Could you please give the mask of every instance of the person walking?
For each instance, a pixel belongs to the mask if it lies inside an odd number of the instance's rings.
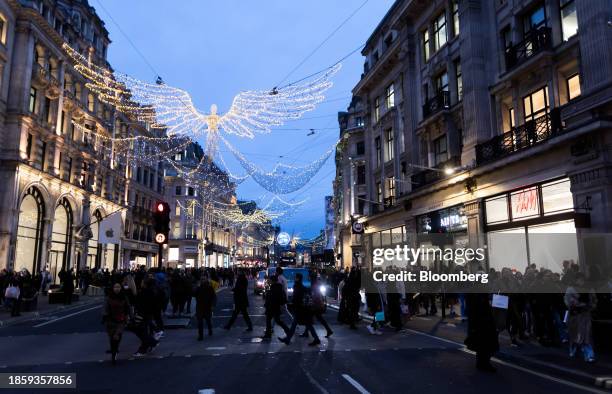
[[[116,358],[119,351],[119,345],[121,341],[122,335],[128,321],[130,309],[128,298],[124,292],[120,283],[117,282],[113,284],[110,294],[106,297],[103,315],[103,321],[106,326],[106,330],[109,338],[112,364],[116,364]]]
[[[595,309],[597,303],[597,299],[593,291],[588,291],[584,289],[585,282],[583,273],[577,273],[574,280],[576,284],[567,288],[564,299],[566,305],[568,309],[569,354],[573,358],[580,347],[585,361],[591,363],[595,361],[595,356],[593,348],[592,323],[591,311]]]
[[[274,274],[270,279],[271,284],[269,290],[266,295],[265,302],[266,330],[262,339],[270,339],[273,331],[272,326],[272,320],[283,329],[287,336],[289,332],[289,328],[281,319],[282,310],[287,302],[287,298],[282,286],[278,281],[278,277]]]
[[[248,281],[245,274],[241,272],[238,276],[233,290],[234,308],[232,315],[228,323],[224,327],[225,330],[230,330],[237,317],[241,312],[247,325],[247,332],[253,331],[252,323],[248,311],[249,302],[248,299]]]
[[[313,317],[313,322],[315,318],[326,330],[326,338],[329,338],[333,333],[333,331],[326,320],[323,316],[326,310],[325,294],[326,288],[319,279],[315,276],[311,281],[311,296],[312,304],[311,309]],[[299,336],[302,337],[308,338],[310,333],[306,330]]]
[[[209,280],[208,275],[204,274],[201,279],[199,286],[196,289],[194,294],[196,301],[196,316],[198,327],[198,341],[203,341],[203,321],[206,320],[209,336],[213,336],[212,327],[212,315],[214,307],[215,307],[217,298],[216,293]]]
[[[62,288],[64,295],[64,303],[68,305],[72,303],[72,298],[74,291],[74,277],[71,269],[64,272],[63,278],[63,284]]]
[[[312,346],[318,346],[321,342],[313,326],[313,318],[310,306],[306,301],[307,291],[302,282],[303,278],[302,273],[296,273],[293,289],[294,289],[293,293],[294,319],[287,335],[283,338],[279,338],[279,340],[287,345],[289,345],[294,334],[298,324],[304,325],[307,331],[313,336],[314,340],[307,345]]]
[[[466,303],[468,319],[468,328],[465,343],[468,349],[476,352],[476,367],[480,370],[487,372],[494,372],[497,370],[490,364],[490,359],[495,352],[499,350],[498,334],[496,325],[489,299],[489,294],[485,293],[470,293],[466,295]]]
[[[154,338],[151,333],[150,327],[155,308],[155,297],[152,288],[154,284],[152,279],[146,279],[143,282],[136,298],[136,311],[134,319],[133,330],[141,342],[137,352],[133,354],[136,357],[142,357],[147,353],[153,351],[157,346],[159,341]]]

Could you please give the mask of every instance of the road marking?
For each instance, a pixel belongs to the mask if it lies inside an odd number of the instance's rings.
[[[310,383],[314,386],[323,394],[329,394],[329,392],[305,369],[301,367],[302,370],[308,379]]]
[[[207,347],[206,350],[224,350],[227,348],[225,347]]]
[[[491,361],[532,375],[571,387],[595,393],[604,393],[606,392],[587,386],[586,386],[562,379],[543,373],[534,371],[499,359],[492,356]],[[407,331],[441,341],[459,346],[459,350],[468,354],[475,355],[476,353],[470,350],[463,344],[450,340],[438,337],[418,331],[410,329],[407,329]]]
[[[198,389],[198,394],[215,394],[215,390],[213,389],[200,389],[199,391]]]
[[[46,322],[33,326],[33,328],[38,328],[58,321],[78,315],[82,313],[97,309],[102,307],[102,305],[99,305],[94,307],[83,310],[76,312],[57,318],[53,320],[46,321]]]
[[[362,394],[370,394],[362,385],[350,376],[347,374],[342,374],[342,377],[346,380],[355,388]]]

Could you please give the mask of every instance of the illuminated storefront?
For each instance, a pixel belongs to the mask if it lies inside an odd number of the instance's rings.
[[[579,262],[577,227],[588,227],[588,216],[576,211],[568,177],[556,180],[529,186],[484,199],[485,225],[489,258],[489,267],[498,270],[506,267],[522,271],[529,265],[535,264],[539,268],[544,268],[561,273],[563,261]]]

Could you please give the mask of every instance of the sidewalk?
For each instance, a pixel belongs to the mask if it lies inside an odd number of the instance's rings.
[[[92,304],[103,301],[103,296],[84,296],[79,294],[79,300],[69,305],[59,304],[49,304],[48,300],[48,296],[39,295],[37,308],[32,311],[21,311],[21,315],[16,317],[11,317],[10,311],[3,306],[0,307],[0,327],[12,325],[26,321],[35,319],[38,317],[74,309],[84,305]]]
[[[580,355],[573,359],[569,359],[567,344],[560,347],[544,347],[535,340],[523,342],[520,347],[512,347],[508,333],[504,331],[499,334],[500,351],[496,354],[496,358],[503,361],[508,361],[530,369],[539,371],[565,378],[569,377],[576,381],[588,384],[593,384],[612,389],[612,355],[604,354],[596,353],[597,362],[589,364],[583,361]],[[426,316],[422,315],[412,316],[409,320],[404,319],[404,328],[426,335],[432,336],[463,345],[467,330],[467,321],[462,321],[460,317],[451,318],[447,317],[443,319],[439,313],[434,316]],[[335,300],[328,300],[329,308],[335,310],[339,309]],[[359,313],[364,320],[371,321],[371,316]]]

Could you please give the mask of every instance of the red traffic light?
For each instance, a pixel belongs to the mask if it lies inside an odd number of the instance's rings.
[[[157,206],[157,211],[159,212],[163,212],[165,208],[163,203],[158,203]]]

